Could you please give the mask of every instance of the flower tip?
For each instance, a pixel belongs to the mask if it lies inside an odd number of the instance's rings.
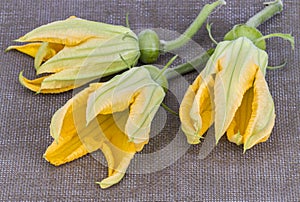
[[[101,189],[102,187],[101,186],[101,182],[95,182],[95,184],[100,185]]]
[[[217,145],[218,144],[220,139],[221,139],[222,135],[221,136],[219,135],[215,135],[215,145]],[[217,134],[217,133],[216,132],[216,134]]]
[[[10,46],[6,48],[4,52],[7,52],[13,49],[13,46]]]
[[[251,148],[258,143],[250,143],[249,139],[248,142],[246,139],[246,142],[244,143],[243,150],[244,155],[246,151],[247,150]]]
[[[46,156],[46,154],[47,150],[43,155],[42,158],[43,156],[43,160],[44,158],[48,163],[49,161]]]
[[[201,143],[200,138],[197,136],[193,136],[195,135],[191,136],[193,137],[187,136],[187,142],[192,145],[195,145]]]
[[[19,79],[19,83],[20,81],[21,85],[25,86],[23,80],[24,80],[24,76],[23,75],[24,70],[20,72],[18,77]]]
[[[41,89],[36,92],[35,91],[35,95],[37,95],[41,94]]]
[[[243,150],[243,154],[245,154],[247,150],[251,148],[251,147],[244,146],[246,145],[244,144]]]
[[[48,149],[43,155],[42,157],[49,163],[52,165],[57,166],[61,165],[57,162],[52,160],[47,157],[48,153],[47,155]]]
[[[77,18],[77,17],[73,15],[68,18],[68,19],[72,19]]]
[[[96,184],[97,184],[101,187],[99,188],[105,189],[111,186],[111,185],[106,184],[101,182],[96,182]]]
[[[226,1],[224,0],[220,0],[220,4],[222,5],[226,5]]]
[[[188,143],[192,145],[200,144],[201,143],[200,139],[196,139],[198,140],[194,140],[192,141],[188,140]]]
[[[45,152],[42,157],[43,157],[43,159],[47,161],[49,163],[53,165],[54,165],[47,157],[47,151],[45,151]]]
[[[26,40],[25,36],[23,36],[21,37],[12,41],[16,42],[25,42]]]
[[[108,183],[107,184],[106,179],[102,180],[101,182],[97,182],[95,183],[99,185],[101,189],[106,189],[110,187],[116,183]]]

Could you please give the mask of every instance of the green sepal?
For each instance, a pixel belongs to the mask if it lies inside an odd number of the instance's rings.
[[[259,42],[260,41],[274,37],[278,37],[283,39],[289,41],[293,50],[294,50],[295,46],[295,42],[294,38],[291,34],[277,33],[274,33],[267,35],[260,38],[255,41],[255,43]]]
[[[262,39],[263,36],[261,32],[257,29],[253,27],[248,26],[244,24],[239,24],[241,25],[235,25],[232,30],[231,30],[225,35],[224,40],[227,41],[232,41],[241,37],[246,37],[253,42],[256,46],[257,47],[263,50],[266,50],[266,44],[265,40],[259,40],[257,39]]]
[[[210,23],[207,23],[206,28],[208,32],[210,38],[213,43],[217,45],[218,43],[214,38],[212,35],[211,28],[213,24],[214,23],[208,24]]]
[[[161,74],[161,70],[156,67],[152,65],[146,65],[142,66],[142,67],[148,70],[152,79],[162,87],[163,87],[166,92],[168,89],[168,82],[167,78],[163,75],[162,76]],[[158,75],[161,75],[161,76],[158,77]]]

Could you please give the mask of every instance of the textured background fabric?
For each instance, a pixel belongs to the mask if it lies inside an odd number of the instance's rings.
[[[275,66],[287,60],[286,68],[274,71],[268,71],[266,77],[275,102],[276,112],[276,124],[269,141],[256,146],[244,154],[242,149],[223,138],[206,159],[200,160],[198,156],[201,145],[192,146],[172,164],[156,172],[145,173],[177,156],[176,149],[165,155],[161,155],[154,161],[148,160],[149,164],[143,164],[144,174],[127,174],[120,183],[106,190],[102,190],[94,183],[106,177],[107,167],[99,162],[97,156],[101,159],[101,152],[86,156],[60,167],[55,167],[46,162],[42,156],[45,150],[52,140],[49,134],[49,126],[52,114],[71,97],[74,92],[69,92],[58,95],[37,95],[22,87],[18,81],[18,72],[25,70],[24,75],[34,78],[33,59],[15,51],[4,53],[5,48],[13,44],[12,40],[43,24],[63,19],[73,15],[86,19],[108,23],[125,25],[125,16],[128,11],[131,29],[154,28],[162,28],[182,33],[197,15],[199,11],[209,0],[202,1],[196,0],[148,1],[134,0],[128,1],[114,0],[110,1],[100,0],[46,0],[42,1],[26,0],[1,0],[0,7],[0,90],[1,115],[0,128],[0,201],[141,201],[300,201],[300,111],[299,107],[300,99],[300,56],[298,43],[300,30],[300,1],[285,0],[283,12],[258,28],[265,34],[277,32],[293,33],[296,40],[296,49],[292,52],[288,43],[276,38],[268,41],[269,64]],[[216,39],[221,40],[225,33],[235,24],[244,22],[263,7],[262,0],[245,1],[229,0],[226,6],[211,15],[209,21],[214,23],[213,32]],[[172,115],[168,115],[165,126],[161,132],[151,139],[141,154],[149,154],[163,150],[175,139],[180,123],[178,118]],[[213,46],[206,31],[203,27],[193,39],[205,48]],[[180,105],[170,92],[165,101],[171,108],[176,109]],[[184,78],[191,83],[198,73],[190,73]],[[183,136],[180,141],[181,147],[187,147]],[[133,161],[131,167],[140,166],[138,161]],[[181,91],[185,91],[184,86],[176,86]],[[159,127],[154,124],[153,131]]]

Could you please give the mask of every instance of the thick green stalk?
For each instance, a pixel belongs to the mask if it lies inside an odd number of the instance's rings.
[[[175,68],[169,69],[164,74],[168,80],[169,80],[176,77],[180,74],[182,75],[192,71],[196,69],[196,70],[200,70],[198,68],[203,66],[208,60],[210,56],[213,52],[213,49],[210,50],[200,55],[189,62],[176,66]],[[267,3],[268,6],[252,17],[247,21],[246,25],[253,27],[257,27],[275,15],[283,10],[283,4],[281,0],[277,0],[272,2]],[[214,6],[220,5],[221,3],[220,1],[213,3],[215,4]],[[206,5],[208,6],[212,6],[212,4],[210,5]],[[201,12],[198,17],[201,16]],[[180,39],[177,39],[173,41],[176,41]],[[205,10],[205,6],[204,9],[202,10]]]
[[[258,13],[249,19],[246,23],[246,25],[251,27],[255,27],[255,28],[269,19],[276,14],[281,12],[283,9],[283,4],[281,0],[274,0],[276,1],[266,3],[267,7],[266,7]]]
[[[205,65],[213,52],[213,49],[208,50],[210,51],[205,52],[192,60],[186,63],[182,64],[170,69],[167,69],[164,73],[165,77],[169,80],[170,80],[177,77],[179,75],[183,75],[190,72],[195,70],[199,70],[200,72],[200,67],[204,67],[202,66]]]
[[[217,7],[221,5],[225,5],[227,3],[223,0],[219,0],[215,2],[214,3],[205,5],[197,17],[194,21],[182,35],[176,39],[171,41],[165,41],[161,40],[161,51],[164,52],[170,52],[170,51],[178,48],[181,47],[189,41],[196,33],[201,27],[207,18]]]

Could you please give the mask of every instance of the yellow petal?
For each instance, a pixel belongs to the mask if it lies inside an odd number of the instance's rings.
[[[130,107],[130,112],[128,120],[126,124],[125,131],[130,140],[137,144],[145,142],[148,142],[151,125],[151,123],[165,96],[165,93],[162,87],[157,84],[151,83],[137,91],[133,101]]]
[[[107,188],[119,182],[123,177],[128,167],[130,162],[134,155],[137,150],[135,144],[130,142],[127,136],[124,132],[124,126],[128,117],[127,111],[126,113],[116,113],[112,115],[98,115],[97,118],[101,129],[104,134],[106,139],[105,144],[106,148],[101,148],[101,149],[105,156],[108,162],[109,170],[109,176],[100,182],[99,185],[103,188]],[[108,116],[110,116],[110,120],[101,121]],[[96,143],[100,141],[96,139]]]
[[[42,62],[47,60],[51,58],[56,55],[56,53],[60,51],[63,47],[63,46],[59,44],[55,44],[46,42],[43,42],[36,53],[34,63],[35,68],[38,69],[42,63]]]
[[[30,90],[35,92],[37,93],[52,94],[64,92],[75,88],[75,86],[74,85],[66,86],[61,88],[57,88],[45,89],[47,88],[42,89],[41,86],[44,80],[45,81],[48,77],[49,79],[50,75],[41,77],[33,80],[30,80],[24,77],[22,73],[22,71],[19,76],[19,80],[22,85]]]
[[[6,51],[13,50],[17,50],[28,55],[32,57],[36,57],[35,56],[42,43],[31,43],[27,44],[18,46],[9,46],[6,50]]]
[[[252,86],[257,70],[257,68],[266,70],[267,64],[267,60],[268,58],[266,52],[259,49],[247,38],[242,37],[230,43],[225,50],[224,48],[225,56],[220,59],[219,63],[220,67],[220,71],[217,73],[215,81],[215,118],[215,132],[217,142],[221,138],[228,128],[233,119],[236,112],[242,102],[243,96],[248,89]]]
[[[93,77],[92,73],[88,75],[78,73],[78,70],[66,70],[60,72],[41,77],[33,80],[29,80],[24,77],[23,78],[22,72],[20,73],[19,80],[22,85],[31,90],[35,92],[47,94],[48,93],[52,93],[52,94],[64,92],[74,89],[83,85],[97,78],[98,77]]]
[[[275,122],[274,104],[262,71],[258,70],[255,77],[254,86],[249,89],[245,94],[241,105],[237,111],[233,121],[227,131],[227,136],[230,141],[239,144],[244,144],[244,151],[254,146],[255,144],[266,141],[270,135]]]
[[[246,132],[244,138],[244,151],[251,148],[257,143],[266,141],[270,135],[275,123],[275,112],[273,100],[264,77],[264,73],[258,70],[256,76],[254,84],[254,98],[252,106],[252,112]]]
[[[98,78],[90,74],[87,75],[80,71],[75,69],[76,70],[68,69],[70,70],[65,70],[55,73],[51,74],[46,78],[43,81],[41,85],[41,89],[43,90],[50,89],[48,90],[55,89],[62,89],[61,93],[62,92],[65,91],[69,89],[69,87],[76,88]]]
[[[145,86],[149,84],[153,84],[154,82],[151,77],[149,73],[146,69],[138,67],[134,67],[120,75],[114,77],[114,78],[107,82],[100,88],[90,95],[88,102],[87,111],[87,122],[93,119],[99,114],[110,114],[114,112],[119,112],[124,110],[128,108],[134,100],[138,90]]]
[[[46,42],[57,43],[71,46],[76,45],[88,39],[96,37],[105,39],[114,37],[115,35],[122,34],[129,32],[131,32],[131,30],[125,27],[90,21],[74,17],[65,20],[57,21],[41,26],[33,30],[25,35],[21,37],[15,41],[23,42],[27,42],[42,41]]]
[[[252,86],[251,88],[247,90],[243,97],[242,103],[241,104],[236,112],[234,117],[230,125],[227,130],[227,136],[228,140],[235,143],[239,145],[244,143],[244,136],[251,117],[252,111],[252,105],[254,97],[254,93],[253,88]]]
[[[192,144],[196,144],[200,143],[200,139],[213,122],[213,87],[214,81],[212,76],[208,76],[204,81],[200,74],[192,85],[188,89],[184,97],[180,107],[180,117],[182,125],[182,129],[184,133],[185,133],[187,137],[188,143]]]
[[[80,113],[84,115],[85,107],[85,101],[87,97],[97,86],[92,86],[87,88],[81,92],[76,95],[71,99],[61,108],[54,114],[51,121],[50,130],[50,134],[55,140],[47,149],[43,157],[52,164],[57,166],[68,162],[78,158],[88,153],[87,149],[82,143],[79,136],[77,135],[77,131],[81,131],[83,133],[88,131],[88,128],[85,127],[85,121],[80,123],[81,118]]]
[[[47,150],[44,156],[49,162],[55,165],[59,165],[68,162],[99,149],[103,152],[108,164],[108,177],[99,183],[102,188],[106,188],[120,181],[123,177],[127,168],[137,149],[136,145],[134,143],[130,143],[127,137],[124,133],[124,129],[128,115],[127,111],[105,115],[99,115],[87,125],[85,119],[85,113],[87,102],[87,97],[103,84],[93,84],[75,96],[70,100],[60,109],[56,112],[52,119],[50,128],[51,130],[51,135],[56,139]]]
[[[133,143],[139,144],[149,140],[149,135],[151,122],[161,103],[165,95],[163,88],[153,81],[148,71],[141,67],[133,68],[126,72],[120,75],[115,77],[93,93],[89,97],[87,109],[87,120],[88,124],[92,120],[99,114],[109,114],[126,110],[129,114],[129,118],[126,125],[125,133]]]
[[[16,50],[26,54],[32,57],[36,57],[36,55],[38,51],[42,44],[43,43],[28,43],[28,44],[17,46],[10,46],[5,50],[7,51],[12,50]],[[64,47],[63,45],[59,44],[49,43],[48,49],[49,47],[50,51],[45,56],[43,61],[45,61],[51,58],[52,57]]]
[[[51,73],[60,71],[63,69],[80,69],[81,72],[92,72],[93,70],[93,75],[105,76],[128,68],[127,64],[131,65],[134,65],[140,53],[139,51],[138,44],[133,38],[127,37],[123,39],[124,35],[119,35],[114,38],[106,41],[101,40],[103,39],[96,38],[90,39],[83,43],[79,44],[76,46],[66,46],[56,55],[42,65],[40,67],[37,72],[38,74],[47,73]],[[123,60],[124,59],[128,63],[126,64]]]
[[[179,113],[182,125],[180,126],[187,137],[187,141],[191,144],[196,144],[200,143],[200,139],[214,121],[214,89],[212,88],[214,84],[215,76],[220,70],[220,59],[225,58],[226,54],[225,50],[230,46],[230,42],[226,41],[219,43],[214,53],[210,58],[206,65],[206,66],[194,82],[188,89],[184,97],[180,106]]]
[[[72,108],[69,108],[65,117],[61,133],[57,138],[47,149],[44,155],[44,158],[52,164],[56,166],[72,161],[82,156],[87,154],[88,152],[87,148],[83,145],[79,137],[76,133],[76,127],[73,120],[72,113]]]

